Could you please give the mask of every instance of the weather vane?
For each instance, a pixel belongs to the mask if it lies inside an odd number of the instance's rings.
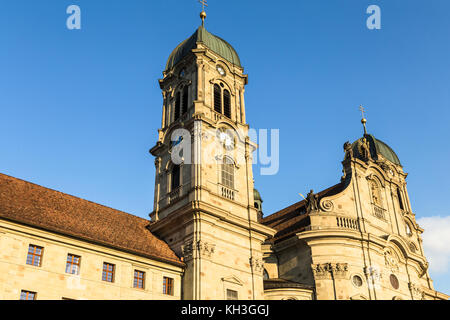
[[[202,25],[204,28],[204,21],[206,17],[205,7],[207,7],[208,6],[207,1],[208,0],[198,0],[199,3],[202,4],[202,13],[201,11],[200,16],[202,20]]]
[[[360,110],[362,114],[362,118],[361,123],[363,124],[364,128],[364,134],[367,135],[366,124],[367,120],[365,118],[365,112],[366,112],[363,106],[361,105],[360,104],[359,110]]]

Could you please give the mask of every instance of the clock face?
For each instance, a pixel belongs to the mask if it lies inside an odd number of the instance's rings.
[[[218,71],[220,75],[224,76],[225,75],[225,71],[221,66],[217,66],[217,71]]]
[[[222,144],[227,150],[230,150],[234,149],[235,144],[235,140],[233,135],[229,130],[223,131],[225,130],[218,130],[218,136],[219,140]]]

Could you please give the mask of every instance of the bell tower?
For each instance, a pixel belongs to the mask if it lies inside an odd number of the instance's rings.
[[[266,238],[274,234],[275,230],[258,223],[258,210],[255,206],[252,167],[252,153],[257,147],[248,137],[249,126],[246,122],[244,92],[248,80],[237,53],[229,43],[207,31],[203,24],[207,13],[201,12],[202,24],[190,37],[178,45],[170,55],[162,78],[159,82],[163,98],[161,127],[156,145],[149,151],[155,158],[156,173],[155,180],[154,211],[150,214],[151,219],[150,230],[167,242],[172,249],[182,258],[186,265],[182,286],[183,299],[263,299],[263,267],[261,245]]]

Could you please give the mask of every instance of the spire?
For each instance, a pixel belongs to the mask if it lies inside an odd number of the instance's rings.
[[[206,7],[208,6],[207,1],[208,0],[198,0],[198,2],[202,4],[202,12],[200,13],[200,17],[202,21],[202,27],[204,27],[204,22],[206,18],[205,5]]]
[[[366,124],[367,120],[365,118],[365,110],[363,106],[361,104],[359,108],[362,113],[362,117],[361,122],[363,124],[364,130],[364,135],[367,135]]]

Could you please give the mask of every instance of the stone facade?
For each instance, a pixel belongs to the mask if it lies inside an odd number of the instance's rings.
[[[267,261],[266,265],[272,276],[311,285],[315,288],[316,299],[375,299],[379,300],[402,299],[421,299],[430,300],[448,299],[447,295],[435,291],[428,270],[428,264],[424,255],[421,234],[423,230],[417,224],[410,203],[405,180],[406,176],[401,165],[388,161],[381,153],[376,155],[376,160],[371,158],[363,160],[351,154],[347,154],[343,162],[344,174],[341,182],[331,196],[321,195],[319,210],[309,212],[296,208],[298,216],[307,215],[309,220],[308,226],[291,234],[289,238],[277,240],[277,236],[266,253]],[[269,226],[273,223],[270,216],[263,219]],[[295,212],[289,209],[284,215]]]
[[[421,234],[423,230],[417,225],[410,203],[405,180],[407,175],[394,152],[386,145],[367,134],[355,144],[344,144],[343,176],[339,184],[316,194],[311,191],[307,199],[262,219],[262,199],[253,186],[252,153],[258,148],[249,138],[249,126],[246,121],[244,92],[248,80],[234,50],[223,40],[210,34],[202,27],[183,46],[196,44],[188,50],[178,47],[172,54],[160,83],[163,98],[161,127],[158,132],[157,142],[150,152],[156,159],[154,209],[145,223],[121,213],[105,209],[83,201],[54,194],[39,205],[35,204],[41,197],[27,205],[20,205],[31,193],[18,200],[14,191],[8,199],[0,192],[0,299],[19,299],[21,290],[36,292],[38,299],[169,299],[218,300],[231,298],[247,300],[261,299],[274,300],[422,299],[431,300],[449,299],[447,295],[434,291],[423,249]],[[42,263],[39,267],[25,264],[30,243],[44,248]],[[81,256],[80,275],[71,275],[65,272],[67,254]],[[113,284],[102,280],[103,262],[114,264],[116,273]],[[90,237],[85,236],[87,231],[73,220],[87,211],[91,214],[86,221],[92,222]],[[145,289],[137,289],[132,286],[134,270],[145,272]],[[44,224],[33,219],[47,205],[55,203],[46,210],[55,215]],[[173,295],[163,294],[163,276],[174,280]],[[94,223],[107,232],[112,227],[117,229],[112,235],[112,248]],[[75,236],[64,225],[68,221],[81,229]],[[2,211],[11,208],[11,199],[17,199],[17,209],[8,214]],[[139,246],[132,245],[135,229],[140,231]],[[10,178],[0,181],[0,188],[13,183]],[[54,219],[57,227],[66,232],[54,232]],[[73,203],[72,207],[62,208],[65,203]],[[146,241],[153,242],[153,247],[146,246]],[[120,227],[129,230],[121,234]],[[35,208],[27,215],[34,202]]]
[[[58,300],[65,299],[88,300],[173,300],[181,298],[181,286],[182,268],[129,253],[50,232],[45,231],[0,219],[0,300],[19,300],[22,290],[36,292],[36,299],[43,300]],[[26,264],[28,250],[30,244],[44,248],[40,267]],[[81,257],[80,270],[76,275],[66,273],[66,261],[68,254],[73,254]],[[102,280],[103,262],[114,264],[115,268],[114,282],[110,283]],[[143,289],[138,289],[133,287],[135,269],[145,273],[145,283]],[[174,278],[174,288],[173,295],[163,294],[163,277]]]
[[[164,96],[162,124],[157,143],[150,151],[156,158],[155,209],[150,215],[153,222],[149,229],[167,242],[186,264],[183,289],[185,299],[226,299],[228,290],[236,291],[239,299],[264,299],[263,270],[261,245],[267,237],[273,235],[274,230],[258,223],[258,211],[254,208],[252,164],[251,154],[256,147],[248,138],[248,126],[245,121],[244,87],[247,82],[247,76],[243,74],[243,69],[227,61],[204,45],[199,43],[197,48],[170,70],[166,70],[160,84]],[[173,188],[174,165],[173,155],[176,150],[173,146],[173,141],[177,141],[176,130],[184,129],[187,134],[183,137],[192,156],[184,152],[180,168],[180,177]],[[232,181],[223,181],[223,164],[227,162],[231,165]],[[184,103],[178,100],[188,87],[186,113],[174,111]],[[215,110],[214,86],[219,87],[222,110]],[[225,115],[225,89],[229,94],[229,115]],[[224,134],[230,145],[220,139]]]

